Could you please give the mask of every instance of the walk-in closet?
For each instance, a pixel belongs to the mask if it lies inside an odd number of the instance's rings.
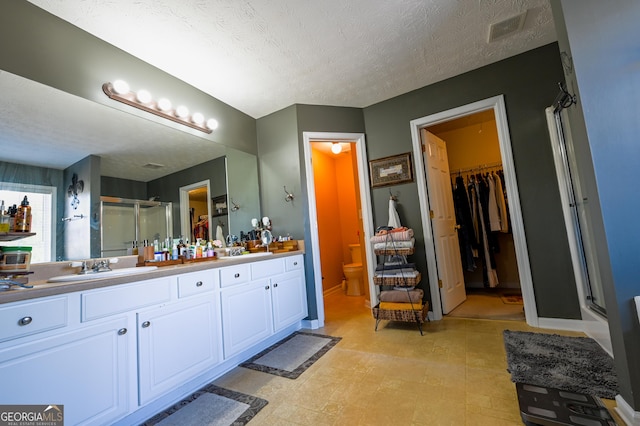
[[[450,316],[505,319],[524,319],[520,282],[509,213],[509,201],[507,196],[494,110],[488,110],[431,126],[426,130],[444,141],[446,146],[460,251],[460,255],[467,297],[465,301],[450,312]]]

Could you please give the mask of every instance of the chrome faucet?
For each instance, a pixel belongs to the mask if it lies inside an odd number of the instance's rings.
[[[97,272],[95,273],[102,272],[110,271],[112,270],[110,267],[110,263],[108,259],[101,259],[103,260],[98,260],[94,261],[94,263],[92,267],[93,272]]]

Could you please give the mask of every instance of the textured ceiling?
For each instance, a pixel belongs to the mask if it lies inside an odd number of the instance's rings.
[[[363,107],[555,41],[556,37],[548,0],[301,0],[29,0],[34,4],[194,86],[255,118],[261,117],[295,103]],[[528,14],[521,32],[491,43],[487,42],[490,25],[524,12]]]
[[[364,107],[555,41],[556,36],[548,0],[278,0],[29,0],[30,2],[188,83],[256,119],[296,103],[342,106]],[[63,169],[90,154],[101,156],[103,175],[143,181],[154,179],[224,154],[224,147],[202,144],[202,139],[172,127],[158,125],[148,126],[149,121],[37,84],[0,70],[0,144],[3,148],[2,159],[10,162]],[[488,43],[489,26],[527,11],[523,29],[494,42]],[[149,162],[166,165],[156,170],[141,167]],[[38,122],[27,121],[30,116],[39,116]],[[48,98],[47,107],[37,100]],[[191,155],[197,149],[201,155]]]

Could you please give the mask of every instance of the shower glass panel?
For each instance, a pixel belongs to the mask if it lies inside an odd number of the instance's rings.
[[[112,197],[101,197],[101,257],[109,257],[127,255],[134,242],[141,246],[143,240],[148,240],[151,244],[155,238],[161,242],[172,236],[171,203],[116,198]]]
[[[579,255],[587,306],[592,310],[606,317],[606,308],[598,264],[596,260],[596,245],[592,230],[588,198],[584,190],[581,186],[580,171],[576,157],[575,151],[572,146],[572,138],[565,111],[561,108],[554,111],[553,116],[561,155],[567,178],[566,190],[570,197],[570,207],[573,218],[573,228],[578,244]]]

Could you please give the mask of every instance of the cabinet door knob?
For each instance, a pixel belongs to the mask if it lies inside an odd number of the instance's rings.
[[[28,316],[21,318],[18,322],[19,325],[21,326],[25,326],[31,323],[32,321],[32,317]]]
[[[274,285],[274,288],[278,287],[278,284],[276,283],[274,283],[273,287]]]
[[[298,262],[296,261],[292,264],[295,266],[297,266]]]
[[[266,287],[265,285],[265,290],[269,290],[270,287],[267,285]]]
[[[197,283],[196,281],[196,287],[200,287],[204,284],[203,283],[202,281],[198,281]]]
[[[235,278],[239,278],[240,277],[240,273],[236,273],[234,276]]]
[[[127,328],[122,328],[118,330],[117,334],[120,335],[125,335],[127,332],[128,331]]]
[[[151,325],[150,321],[144,321],[142,324],[142,328],[146,328],[150,326]]]

